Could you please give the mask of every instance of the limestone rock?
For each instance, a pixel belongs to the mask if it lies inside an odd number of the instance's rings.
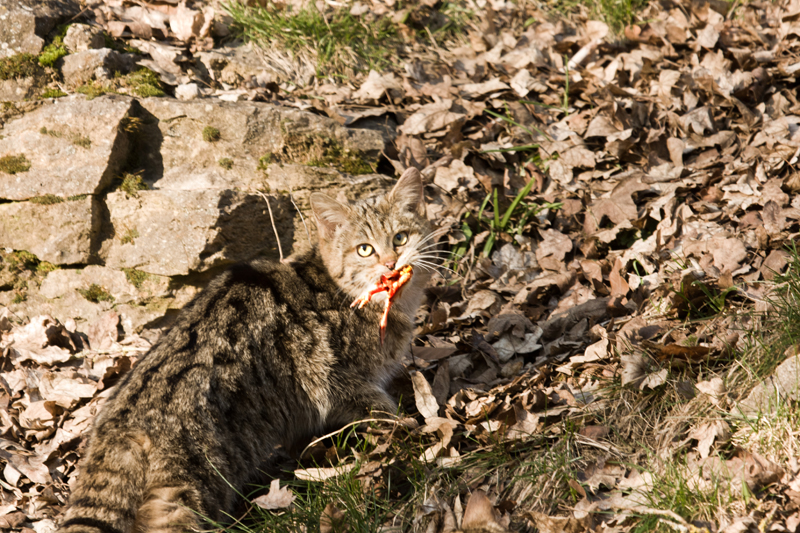
[[[25,78],[0,80],[0,102],[16,102],[25,100],[31,98],[37,91],[40,85],[37,81],[37,77],[27,77]]]
[[[135,59],[133,54],[123,54],[107,48],[92,49],[65,56],[62,71],[65,81],[69,86],[76,87],[97,79],[111,79],[117,71],[125,75],[135,67]]]
[[[800,397],[800,355],[792,354],[776,368],[772,375],[757,385],[746,398],[733,409],[731,415],[743,415],[753,417],[772,412],[777,408],[779,401],[797,401]]]
[[[18,200],[49,194],[65,197],[98,193],[109,185],[128,155],[127,136],[121,131],[120,124],[131,108],[131,98],[115,95],[106,95],[87,102],[82,96],[58,99],[54,104],[44,106],[7,124],[0,140],[0,157],[7,155],[23,155],[31,162],[30,170],[9,175],[0,172],[0,198]]]
[[[135,305],[127,304],[115,305],[114,310],[120,315],[120,322],[126,334],[138,333],[145,327],[158,322],[165,314],[169,307],[169,300],[156,300],[145,305]]]
[[[268,167],[266,182],[271,191],[283,194],[291,193],[291,197],[299,210],[304,214],[302,218],[295,210],[294,227],[294,238],[293,253],[301,253],[309,248],[317,239],[316,227],[310,209],[310,195],[314,192],[323,192],[341,201],[351,201],[374,195],[389,189],[393,183],[391,179],[383,175],[375,174],[352,176],[340,173],[334,169],[313,167],[302,165],[283,165],[273,164]]]
[[[71,53],[83,52],[92,49],[98,49],[103,48],[105,41],[102,31],[98,28],[84,24],[76,24],[70,25],[63,40],[66,47]]]
[[[127,279],[125,274],[121,271],[97,265],[91,265],[82,270],[62,269],[51,271],[44,280],[38,293],[47,298],[58,298],[63,296],[71,290],[88,289],[92,284],[96,284],[113,297],[115,303],[122,303],[129,302],[137,298],[139,292]]]
[[[183,275],[245,260],[261,255],[276,259],[278,255],[276,240],[264,200],[258,195],[229,190],[210,189],[206,190],[153,190],[140,192],[137,197],[129,197],[123,192],[110,193],[106,200],[115,237],[103,243],[100,253],[107,266],[115,268],[134,268],[148,273],[166,276]],[[294,231],[292,222],[293,210],[288,198],[270,198],[271,206],[285,256],[291,251]]]
[[[142,100],[144,128],[140,135],[142,146],[136,151],[143,155],[136,165],[144,169],[143,179],[156,189],[189,190],[219,188],[247,190],[262,187],[264,179],[260,159],[271,154],[286,154],[285,160],[305,155],[301,145],[303,140],[328,139],[341,145],[344,149],[361,151],[367,158],[377,158],[385,144],[380,133],[370,130],[349,129],[328,118],[297,110],[283,108],[264,103],[248,102],[230,103],[207,99],[184,101],[167,98],[151,98]],[[210,143],[203,139],[203,130],[207,127],[217,128],[221,134],[219,140]],[[221,166],[219,162],[222,158],[231,159],[231,168]]]
[[[80,3],[76,0],[0,0],[0,58],[22,53],[39,54],[44,46],[44,38],[59,24],[77,15],[80,11]]]
[[[197,98],[200,94],[198,85],[195,83],[190,83],[188,84],[178,85],[175,90],[175,95],[177,99],[184,100],[191,100]]]
[[[26,202],[0,204],[0,247],[29,251],[40,259],[57,265],[87,263],[92,255],[92,245],[97,235],[99,222],[97,201],[90,197],[79,200],[68,201],[51,205],[42,205]]]
[[[113,307],[113,302],[102,301],[95,303],[88,300],[75,290],[72,289],[59,298],[49,299],[39,294],[33,294],[28,296],[27,300],[15,304],[11,302],[8,306],[15,315],[24,319],[43,314],[50,315],[63,323],[72,318],[78,322],[92,322]],[[86,329],[79,326],[79,330]]]

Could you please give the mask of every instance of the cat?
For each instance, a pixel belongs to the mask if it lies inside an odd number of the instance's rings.
[[[121,381],[96,418],[74,490],[59,531],[63,533],[173,533],[199,527],[198,515],[218,522],[234,509],[238,496],[259,470],[314,436],[365,417],[372,410],[396,412],[397,406],[384,387],[397,374],[412,339],[415,313],[420,306],[429,274],[424,261],[433,234],[425,215],[422,180],[418,170],[406,170],[388,194],[345,205],[319,192],[309,198],[319,231],[319,243],[309,253],[282,264],[259,260],[231,267],[184,307],[175,324]],[[394,298],[384,342],[380,341],[379,324],[386,294],[378,294],[364,309],[350,309],[350,303],[385,274],[408,263],[415,267],[412,278]]]

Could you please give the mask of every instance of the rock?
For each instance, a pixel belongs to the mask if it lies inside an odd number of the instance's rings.
[[[202,271],[263,255],[274,259],[278,259],[276,240],[264,201],[259,195],[220,189],[202,190],[163,190],[141,191],[137,197],[129,197],[122,192],[108,194],[106,202],[115,236],[103,243],[100,253],[106,265],[115,268],[134,268],[148,273],[166,276],[185,275],[195,271]],[[270,198],[277,230],[285,256],[290,253],[294,234],[293,209],[288,198]]]
[[[253,102],[228,103],[207,99],[184,101],[167,98],[149,98],[141,101],[144,126],[139,136],[142,144],[136,150],[143,156],[134,164],[144,169],[143,179],[156,189],[189,190],[220,188],[248,190],[263,187],[262,157],[271,158],[280,154],[280,162],[287,163],[309,157],[308,144],[321,141],[335,143],[344,150],[360,151],[366,159],[376,160],[385,145],[380,133],[370,130],[349,129],[328,118],[302,111]],[[221,134],[219,140],[212,142],[203,141],[203,130],[207,127],[217,128]],[[222,167],[219,162],[223,158],[232,160],[230,168]]]
[[[25,156],[30,162],[30,170],[9,176],[0,171],[0,198],[22,200],[51,193],[64,198],[82,194],[96,194],[108,186],[128,155],[127,137],[120,126],[131,107],[131,98],[115,95],[107,95],[88,101],[82,96],[57,99],[52,105],[46,105],[7,124],[0,140],[0,157],[11,154]]]
[[[64,269],[55,270],[49,273],[42,283],[38,293],[47,298],[58,298],[63,296],[71,290],[88,289],[90,285],[96,284],[113,297],[115,303],[123,303],[132,301],[138,297],[138,289],[127,280],[126,274],[121,271],[98,265],[91,265],[82,270]]]
[[[25,78],[0,80],[0,102],[16,102],[28,99],[35,95],[39,86],[35,77],[27,77]]]
[[[69,290],[61,298],[49,299],[39,294],[32,294],[23,302],[12,304],[8,306],[17,316],[23,319],[43,314],[49,315],[64,323],[69,319],[73,319],[78,322],[92,322],[113,307],[113,302],[102,301],[95,303],[88,300],[75,290]]]
[[[776,368],[772,375],[757,385],[746,398],[742,401],[732,410],[731,414],[753,417],[773,412],[778,408],[780,402],[797,401],[800,397],[800,356],[793,352],[789,357]]]
[[[197,98],[200,94],[198,85],[195,83],[190,83],[188,84],[178,85],[175,90],[175,96],[180,100],[191,100]]]
[[[158,322],[162,319],[169,308],[169,301],[159,299],[148,303],[147,305],[137,305],[123,304],[115,306],[114,309],[120,316],[120,322],[126,334],[138,333],[145,327]]]
[[[92,49],[99,49],[104,47],[105,41],[102,30],[98,28],[84,24],[79,24],[75,23],[69,27],[63,40],[64,44],[70,53],[74,53],[86,51]]]
[[[226,46],[199,53],[197,57],[211,79],[228,85],[237,86],[246,81],[253,80],[259,85],[263,86],[272,81],[285,81],[290,80],[292,76],[277,76],[272,70],[268,72],[263,61],[250,43],[239,46]]]
[[[311,193],[319,191],[342,201],[350,201],[374,195],[389,189],[393,182],[390,178],[377,174],[353,176],[342,174],[334,169],[289,164],[285,165],[271,164],[268,168],[266,182],[271,191],[286,195],[291,190],[291,196],[297,207],[295,211],[293,253],[300,253],[308,249],[317,239],[316,227],[311,213],[309,200]],[[301,211],[305,220],[297,214],[297,208]]]
[[[63,57],[62,73],[68,86],[75,87],[85,84],[95,79],[111,79],[117,71],[125,75],[135,68],[135,58],[133,54],[124,54],[105,48],[97,50],[88,50]]]
[[[29,251],[40,259],[57,265],[87,263],[92,255],[92,246],[99,231],[99,201],[89,197],[83,199],[58,203],[50,205],[42,205],[26,202],[0,204],[0,247]]]
[[[0,0],[0,58],[7,57],[20,53],[38,54],[42,51],[44,44],[44,38],[59,24],[77,15],[80,11],[80,3],[75,0]]]

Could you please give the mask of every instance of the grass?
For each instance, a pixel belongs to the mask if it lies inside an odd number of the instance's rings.
[[[385,16],[372,21],[350,15],[349,8],[336,9],[323,15],[313,5],[296,12],[270,3],[265,7],[248,7],[240,2],[229,2],[223,6],[236,22],[234,28],[239,35],[268,49],[277,48],[296,54],[304,54],[316,58],[318,76],[343,75],[348,68],[381,70],[391,62],[391,46],[396,40],[398,26]]]
[[[321,145],[321,154],[317,156],[312,156],[305,164],[309,166],[324,167],[335,167],[343,172],[355,175],[367,174],[375,171],[373,167],[364,160],[360,152],[349,150],[333,139],[324,139],[320,141]]]
[[[76,135],[72,137],[71,141],[74,145],[88,150],[91,146],[91,141],[87,136]]]
[[[23,53],[0,59],[0,80],[19,79],[34,76],[39,70],[36,56],[31,54]]]
[[[78,292],[87,300],[94,303],[105,302],[114,302],[114,297],[98,284],[92,284],[86,289],[77,289]]]
[[[122,269],[125,274],[127,280],[138,289],[141,289],[143,285],[147,280],[150,276],[148,273],[131,268],[124,268]]]
[[[221,139],[221,135],[219,129],[211,126],[206,126],[202,131],[202,136],[204,141],[209,142],[215,142]]]
[[[30,161],[24,155],[20,154],[21,155],[7,155],[0,158],[0,171],[9,174],[15,174],[28,171],[30,169],[31,165]]]
[[[86,95],[88,101],[98,97],[111,92],[114,92],[113,88],[99,81],[93,81],[76,88],[76,92]]]
[[[165,95],[164,91],[159,78],[152,70],[143,67],[121,78],[120,83],[129,88],[138,96],[143,97],[160,97]]]
[[[219,167],[220,166],[225,169],[228,170],[232,169],[234,162],[232,159],[228,158],[222,158],[218,160]]]
[[[260,170],[267,170],[269,166],[273,161],[274,155],[270,152],[269,152],[259,158],[259,161],[257,169]]]
[[[134,229],[127,229],[120,239],[121,244],[135,244],[135,239],[139,237],[140,235],[137,229],[133,228]]]
[[[264,170],[272,163],[293,162],[300,163],[308,166],[334,168],[353,175],[361,175],[376,171],[360,150],[347,148],[336,139],[325,135],[313,134],[298,135],[292,132],[291,123],[285,122],[280,125],[284,140],[284,144],[280,153],[268,153],[260,158],[258,168]]]
[[[610,33],[617,37],[622,37],[625,27],[637,24],[637,14],[643,10],[648,4],[647,0],[562,0],[554,1],[544,2],[542,7],[547,10],[565,16],[576,11],[580,5],[584,7],[590,20],[601,20],[609,26]]]
[[[27,251],[19,250],[11,253],[7,259],[10,267],[15,270],[35,270],[39,263],[39,259],[33,254]]]
[[[147,184],[143,182],[142,176],[136,174],[126,173],[120,178],[121,182],[116,189],[126,193],[126,197],[138,197],[139,191],[147,190],[148,188]]]
[[[48,88],[41,94],[41,98],[58,98],[63,97],[68,95],[61,90],[56,88]]]
[[[28,201],[35,204],[42,205],[51,205],[60,203],[64,202],[64,199],[56,195],[50,194],[39,196],[31,198]]]

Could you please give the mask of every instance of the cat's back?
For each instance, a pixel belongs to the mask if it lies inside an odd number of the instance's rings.
[[[264,403],[258,392],[298,396],[293,387],[332,364],[332,355],[327,347],[331,337],[330,313],[343,297],[317,261],[314,251],[287,264],[258,260],[233,266],[214,280],[182,310],[174,325],[143,358],[121,384],[110,403],[115,406],[105,411],[107,417],[143,416],[152,421],[202,410],[217,412],[227,404],[249,399],[255,404]]]

